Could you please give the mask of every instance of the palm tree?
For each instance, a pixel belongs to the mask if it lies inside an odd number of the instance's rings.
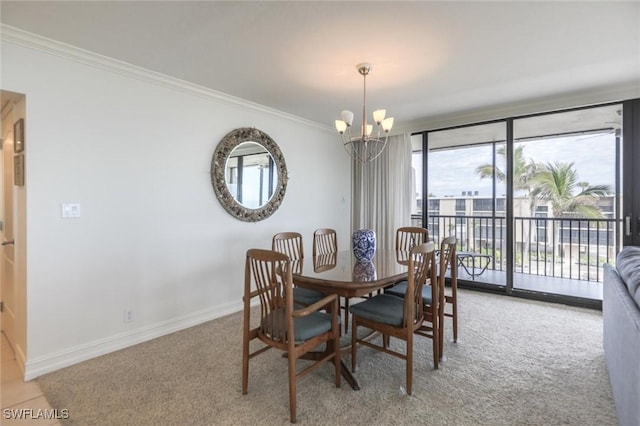
[[[532,180],[534,188],[530,194],[538,200],[550,203],[554,217],[574,217],[578,215],[584,218],[603,218],[602,213],[595,203],[598,198],[612,193],[610,185],[591,185],[586,182],[579,182],[577,172],[573,167],[575,163],[556,162],[539,166]]]
[[[531,196],[532,189],[532,181],[537,169],[537,165],[533,160],[526,161],[524,154],[524,145],[519,145],[514,148],[513,163],[513,179],[514,193],[521,190],[529,199],[530,216],[532,216],[536,209],[536,198]],[[490,163],[486,163],[477,167],[475,172],[482,178],[493,178],[495,173],[495,178],[502,183],[506,182],[507,177],[504,171]],[[523,242],[522,246],[523,254],[525,258],[532,240],[527,229],[523,233]],[[497,149],[496,154],[506,159],[506,146],[502,145]],[[535,234],[535,227],[533,231]]]
[[[596,204],[596,200],[611,193],[611,185],[591,185],[586,182],[578,182],[578,175],[573,163],[555,162],[539,166],[532,180],[534,188],[530,195],[537,200],[550,203],[554,218],[602,218],[603,214]],[[555,243],[559,250],[559,221],[554,221]]]
[[[536,163],[531,160],[527,162],[524,156],[524,146],[520,145],[515,148],[513,163],[514,167],[513,176],[514,178],[513,183],[515,191],[524,191],[528,195],[531,190],[531,179],[535,172],[536,168]],[[500,182],[506,182],[506,174],[504,171],[490,163],[486,163],[476,167],[476,174],[480,175],[480,178],[493,178],[494,172],[496,179]],[[496,153],[500,156],[506,158],[506,147],[503,145],[497,149]]]

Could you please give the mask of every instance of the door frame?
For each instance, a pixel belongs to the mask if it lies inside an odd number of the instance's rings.
[[[14,320],[14,342],[11,342],[17,364],[24,378],[27,355],[27,300],[26,267],[26,193],[27,176],[25,172],[25,181],[23,186],[10,185],[13,203],[14,255],[13,271],[14,309],[15,316]],[[3,123],[7,120],[10,124],[11,137],[13,138],[13,123],[20,119],[24,119],[25,131],[27,136],[26,103],[26,95],[8,91],[0,90],[0,109]],[[28,146],[25,142],[25,149],[22,154],[26,158]],[[6,178],[13,180],[13,173],[7,173]],[[2,189],[4,198],[4,174]],[[13,147],[13,139],[10,145]],[[5,134],[10,134],[8,130]],[[6,145],[3,140],[2,145]]]
[[[640,164],[640,99],[627,100],[623,102],[622,133],[622,181],[631,183],[640,181],[640,168],[636,165]],[[622,185],[622,205],[621,209],[623,245],[640,246],[640,186],[631,184]]]

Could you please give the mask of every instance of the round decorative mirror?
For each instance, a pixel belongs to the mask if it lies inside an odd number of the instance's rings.
[[[214,190],[218,199],[227,212],[233,216],[243,221],[254,222],[268,218],[278,209],[284,197],[288,180],[285,160],[277,144],[266,133],[254,128],[239,128],[228,133],[219,143],[213,155],[211,166],[211,179]]]

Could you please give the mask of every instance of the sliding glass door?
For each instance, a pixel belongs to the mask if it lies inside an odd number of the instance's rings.
[[[458,240],[459,264],[459,280],[465,285],[593,306],[597,306],[602,298],[603,263],[612,263],[623,241],[621,159],[625,148],[622,143],[623,103],[526,116],[424,132],[412,136],[414,170],[416,177],[413,221],[415,225],[427,227],[435,241],[454,234]],[[626,227],[640,235],[640,219]]]
[[[521,206],[513,217],[515,252],[513,288],[601,300],[603,264],[614,260],[620,240],[617,224],[619,217],[616,199],[618,180],[622,104],[539,115],[514,120],[513,181],[521,184],[514,184],[514,206]]]
[[[506,161],[505,156],[506,124],[504,120],[485,124],[435,131],[427,133],[427,202],[428,208],[425,223],[435,241],[439,241],[448,236],[456,236],[459,265],[459,279],[468,281],[471,286],[506,286],[505,268],[506,264]]]

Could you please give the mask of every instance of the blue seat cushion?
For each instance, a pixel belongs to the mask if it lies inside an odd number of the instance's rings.
[[[305,341],[331,330],[332,324],[332,319],[330,315],[322,312],[314,312],[307,316],[303,317],[294,318],[294,338],[296,342]],[[264,332],[276,340],[284,341],[285,332],[287,324],[287,319],[284,309],[278,309],[266,315],[261,324]]]
[[[293,290],[294,301],[299,304],[306,306],[310,305],[322,299],[325,295],[321,292],[300,287],[294,287]]]
[[[397,284],[391,288],[385,289],[385,293],[399,297],[404,298],[407,288],[407,281],[402,281]],[[422,291],[423,303],[426,305],[432,305],[432,287],[429,285],[424,285]]]
[[[404,299],[387,294],[381,294],[368,299],[362,302],[351,306],[349,309],[352,315],[373,321],[399,327],[403,325],[403,319]]]

